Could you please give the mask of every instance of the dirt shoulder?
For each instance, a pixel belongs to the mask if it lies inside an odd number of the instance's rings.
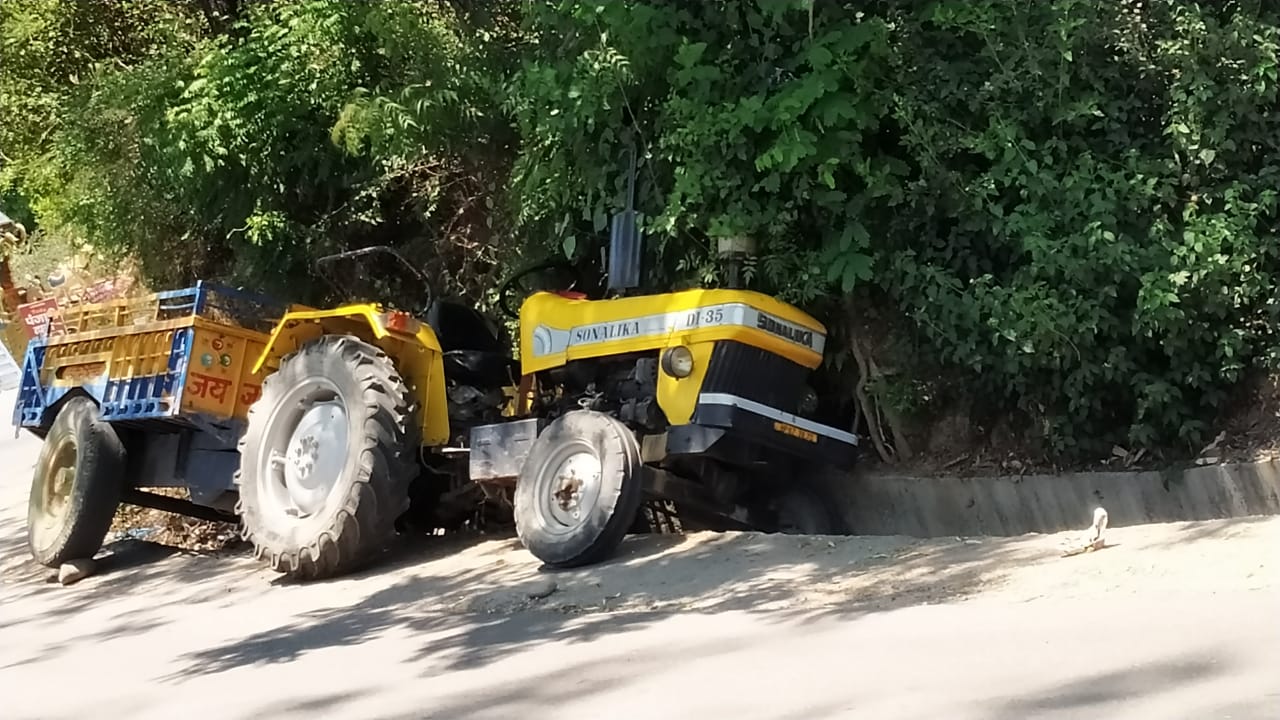
[[[717,647],[743,647],[748,654],[730,684],[767,659],[809,657],[789,639],[804,632],[821,639],[833,628],[852,622],[850,635],[829,641],[827,667],[845,678],[868,678],[868,672],[843,667],[850,646],[884,652],[907,639],[912,654],[947,628],[910,637],[904,617],[934,610],[963,618],[960,635],[919,652],[962,665],[977,646],[973,626],[1001,628],[1010,652],[1046,618],[1058,622],[1061,608],[1078,608],[1126,627],[1136,606],[1195,608],[1220,607],[1214,593],[1248,607],[1271,606],[1280,589],[1280,517],[1128,527],[1108,531],[1109,548],[1070,558],[1060,553],[1079,533],[1001,538],[811,537],[740,533],[629,537],[614,561],[569,572],[545,572],[514,538],[423,538],[393,549],[365,572],[325,582],[298,584],[283,581],[243,551],[193,552],[135,538],[111,543],[98,563],[98,573],[68,587],[45,581],[50,572],[31,563],[25,545],[26,482],[0,483],[0,665],[27,694],[14,698],[14,717],[169,716],[196,700],[226,717],[302,717],[375,699],[399,709],[386,717],[416,717],[450,697],[461,707],[482,701],[491,718],[543,714],[567,702],[553,693],[537,708],[502,705],[505,692],[521,701],[547,689],[579,697],[585,672],[602,672],[593,683],[610,689],[648,672],[656,692],[670,687],[665,671],[707,666]],[[0,439],[0,465],[29,471],[38,445],[28,439]],[[636,648],[649,629],[678,624],[649,665],[638,664]],[[779,644],[760,652],[756,632],[775,633]],[[727,619],[738,624],[720,638],[707,629]],[[45,685],[49,678],[78,678],[70,690]],[[576,717],[598,717],[609,712],[595,704]],[[1003,619],[1020,612],[1029,619],[1009,627]],[[595,657],[565,659],[590,645]],[[1091,655],[1082,676],[1101,672]],[[915,606],[944,604],[949,607],[885,612]],[[444,707],[439,717],[472,716]],[[1160,639],[1179,634],[1157,628]]]
[[[610,564],[570,572],[544,573],[514,540],[484,542],[429,561],[411,569],[425,584],[444,590],[429,602],[436,609],[453,612],[503,613],[535,608],[569,612],[684,610],[787,610],[859,607],[868,610],[987,597],[1020,602],[1042,597],[1070,598],[1159,589],[1258,589],[1280,587],[1280,518],[1141,526],[1110,530],[1106,549],[1066,558],[1062,549],[1081,534],[1034,535],[1012,538],[803,537],[744,533],[698,533],[680,537],[633,538],[625,545],[623,555]]]
[[[25,543],[27,480],[40,445],[31,437],[0,439],[0,460],[15,471],[0,488],[0,583],[6,596],[33,600],[36,615],[100,603],[152,617],[168,605],[212,602],[289,604],[291,615],[315,606],[353,606],[373,602],[424,613],[487,614],[539,609],[569,614],[623,611],[766,609],[881,608],[983,597],[1014,599],[1090,596],[1150,589],[1215,588],[1256,589],[1280,586],[1280,517],[1113,528],[1106,535],[1113,547],[1080,556],[1061,558],[1062,544],[1081,533],[1004,538],[812,537],[739,533],[630,537],[612,562],[568,572],[545,572],[514,538],[419,538],[387,553],[381,563],[357,575],[325,583],[291,585],[261,567],[243,550],[206,551],[219,536],[198,551],[130,538],[109,544],[98,574],[68,589],[45,583],[48,571],[30,562]]]
[[[46,572],[11,554],[0,564],[3,580],[33,601],[44,595],[57,605],[78,595],[86,601],[146,593],[153,597],[216,597],[227,603],[285,602],[302,610],[312,603],[358,606],[376,599],[415,613],[454,615],[502,615],[533,610],[569,614],[700,610],[797,611],[850,610],[870,611],[981,598],[1020,602],[1041,598],[1103,597],[1115,593],[1280,588],[1280,517],[1112,528],[1105,550],[1063,558],[1062,549],[1082,533],[997,538],[815,537],[739,533],[630,537],[615,561],[579,570],[547,573],[513,538],[475,540],[438,538],[418,541],[390,551],[380,564],[354,576],[331,582],[296,585],[281,580],[241,552],[199,554],[132,540],[113,543],[101,563],[102,573],[68,589],[44,583]],[[5,543],[12,554],[18,543]]]

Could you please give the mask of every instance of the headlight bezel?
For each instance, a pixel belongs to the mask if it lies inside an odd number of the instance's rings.
[[[676,345],[666,349],[661,356],[661,367],[664,373],[671,377],[678,379],[683,379],[692,375],[695,368],[695,361],[691,349],[683,345]]]

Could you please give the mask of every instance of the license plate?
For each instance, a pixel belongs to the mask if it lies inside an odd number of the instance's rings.
[[[776,421],[774,424],[775,431],[812,443],[818,443],[818,436],[815,432],[808,431],[790,424]]]

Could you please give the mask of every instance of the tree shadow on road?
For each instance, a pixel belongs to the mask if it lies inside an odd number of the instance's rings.
[[[692,641],[639,651],[616,652],[568,664],[558,664],[552,668],[515,682],[505,679],[479,697],[472,695],[435,705],[426,710],[384,716],[381,720],[452,720],[456,718],[484,718],[541,717],[550,709],[579,701],[592,695],[629,684],[640,678],[658,674],[670,668],[671,656],[696,657],[705,662],[714,662],[719,658],[744,649],[751,643],[747,638],[723,639]],[[676,698],[658,698],[649,712],[661,714],[660,707]],[[620,709],[618,717],[632,716],[624,709]]]
[[[1256,533],[1258,529],[1274,522],[1274,516],[1252,516],[1215,521],[1178,523],[1183,526],[1176,540],[1181,543],[1190,543],[1212,539],[1230,539],[1245,536]]]
[[[459,568],[456,555],[429,561],[407,557],[387,561],[378,572],[401,577],[349,604],[306,612],[281,625],[187,655],[168,681],[247,666],[288,662],[308,652],[354,643],[395,629],[428,636],[412,658],[435,672],[479,668],[521,649],[545,642],[584,642],[649,624],[676,611],[769,611],[770,622],[809,622],[965,597],[998,582],[1008,563],[1026,560],[1027,550],[997,541],[971,544],[962,541],[941,550],[907,538],[813,537],[709,534],[692,538],[675,536],[630,538],[615,561],[578,570],[547,574],[531,559],[512,564],[507,540],[484,543],[463,554],[474,563]],[[556,588],[548,598],[537,598],[550,578]]]
[[[1106,717],[1123,703],[1131,701],[1135,698],[1153,697],[1165,692],[1184,691],[1190,686],[1208,681],[1228,673],[1233,663],[1213,660],[1202,656],[1174,658],[1116,671],[1102,672],[1021,696],[1001,698],[992,702],[985,716],[993,720],[1021,720],[1034,717]]]
[[[39,565],[28,554],[24,541],[14,543],[14,522],[0,520],[0,546],[5,562],[0,572],[0,582],[7,611],[0,621],[0,630],[20,624],[30,630],[52,629],[75,617],[118,600],[132,598],[139,603],[115,612],[91,634],[78,636],[72,641],[48,641],[28,658],[10,664],[50,660],[73,650],[76,643],[109,641],[162,628],[172,622],[166,611],[172,608],[206,601],[210,595],[206,586],[230,571],[237,558],[221,553],[196,553],[141,540],[125,540],[105,545],[97,556],[95,574],[75,585],[64,587],[56,582],[57,570]]]
[[[78,636],[74,642],[105,641],[180,625],[199,615],[216,621],[218,608],[252,603],[260,593],[288,593],[287,610],[276,610],[255,627],[230,632],[225,641],[177,654],[164,681],[174,683],[239,668],[290,662],[311,652],[360,643],[390,632],[424,638],[409,656],[421,675],[485,667],[513,653],[549,642],[581,643],[647,626],[676,612],[751,611],[770,623],[813,623],[922,604],[955,601],[998,587],[1011,573],[1035,563],[1059,562],[1059,547],[1018,538],[923,540],[901,537],[829,537],[701,533],[690,535],[630,536],[612,561],[580,569],[554,572],[542,568],[511,536],[411,537],[363,572],[321,583],[293,583],[276,578],[247,556],[207,557],[136,542],[134,560],[105,565],[103,574],[72,588],[22,583],[22,594],[44,593],[55,601],[40,603],[39,613],[12,620],[53,623],[114,597],[145,595],[149,600],[108,616],[89,638]],[[51,642],[36,655],[42,660],[70,650],[69,641]],[[17,527],[0,520],[0,543],[12,544]]]
[[[365,698],[370,693],[365,691],[347,691],[321,694],[302,699],[292,697],[263,706],[254,712],[254,718],[272,718],[272,720],[287,720],[291,718],[300,718],[309,719],[317,717],[334,716],[340,708],[345,708],[354,704]]]

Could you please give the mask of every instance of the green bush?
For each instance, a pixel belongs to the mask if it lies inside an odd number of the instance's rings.
[[[525,139],[520,163],[540,170],[516,176],[515,189],[540,200],[522,205],[545,234],[566,237],[590,229],[579,199],[615,204],[619,129],[633,116],[650,150],[650,196],[659,248],[683,271],[708,267],[711,239],[722,233],[752,234],[763,246],[756,283],[809,306],[870,281],[902,312],[941,358],[969,372],[977,395],[1007,399],[1040,418],[1057,448],[1126,438],[1135,443],[1200,439],[1204,419],[1248,364],[1273,347],[1271,305],[1276,267],[1277,15],[1255,3],[1128,2],[956,0],[860,4],[861,10],[812,3],[646,3],[589,7],[567,2],[534,15],[545,36],[519,78],[515,112]]]
[[[921,0],[826,4],[803,0],[547,3],[297,0],[256,3],[225,33],[186,3],[7,0],[0,12],[0,115],[24,119],[0,128],[0,191],[22,196],[48,231],[76,234],[101,247],[137,255],[165,282],[213,272],[305,297],[312,256],[378,241],[403,247],[424,264],[445,289],[480,298],[516,255],[562,254],[594,262],[623,195],[628,147],[640,152],[639,207],[647,216],[651,289],[716,281],[715,239],[746,234],[759,243],[749,282],[838,322],[842,296],[865,291],[912,323],[901,330],[971,382],[974,393],[1031,413],[1058,450],[1089,450],[1104,442],[1195,442],[1244,369],[1274,359],[1277,203],[1280,10],[1254,2]]]
[[[32,73],[32,97],[43,97],[57,119],[44,142],[5,138],[20,159],[0,180],[20,186],[48,226],[87,237],[104,249],[136,255],[157,282],[173,283],[210,273],[305,299],[318,298],[310,263],[318,255],[377,242],[412,248],[427,257],[444,290],[475,289],[474,279],[496,262],[492,247],[483,191],[503,186],[511,148],[496,95],[506,71],[485,62],[515,62],[512,53],[503,54],[498,17],[452,10],[436,3],[321,0],[251,4],[228,34],[212,34],[191,14],[193,6],[128,0],[92,6],[103,16],[118,19],[149,13],[158,19],[173,16],[164,41],[142,53],[114,54],[110,49],[88,46],[90,72],[75,84],[46,70]],[[45,0],[18,0],[34,18],[48,18],[56,10]],[[137,26],[117,22],[117,45],[137,44]]]

